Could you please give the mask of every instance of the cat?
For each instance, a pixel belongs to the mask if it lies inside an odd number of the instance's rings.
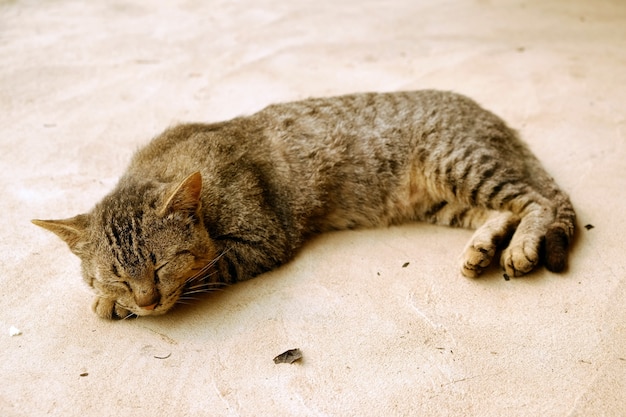
[[[570,201],[518,137],[501,119],[462,94],[433,90],[422,90],[413,92],[365,93],[271,105],[252,115],[212,124],[182,124],[168,129],[135,154],[116,187],[88,213],[62,220],[32,220],[35,224],[56,233],[81,260],[82,276],[97,294],[92,308],[100,317],[112,319],[165,313],[187,295],[251,278],[288,262],[310,236],[330,230],[380,227],[414,221],[477,229],[462,253],[461,273],[475,278],[490,264],[498,249],[502,249],[500,264],[508,276],[523,276],[542,261],[549,270],[559,272],[566,268],[569,245],[575,231],[575,212]]]

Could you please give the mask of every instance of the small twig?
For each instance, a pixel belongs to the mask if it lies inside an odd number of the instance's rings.
[[[170,357],[171,355],[171,353],[170,353],[165,356],[156,356],[155,354],[154,358],[157,359],[166,359]]]

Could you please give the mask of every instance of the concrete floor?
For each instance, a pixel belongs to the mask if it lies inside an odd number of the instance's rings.
[[[626,259],[623,236],[626,231],[626,1],[477,1],[214,1],[0,1],[0,208],[3,215],[0,242],[0,416],[626,416]],[[102,321],[90,312],[91,294],[79,277],[79,263],[56,237],[29,224],[31,218],[67,217],[87,210],[113,186],[136,148],[176,121],[214,121],[252,112],[272,102],[353,92],[422,88],[451,89],[471,96],[515,125],[576,205],[580,227],[567,273],[556,275],[541,269],[527,278],[505,281],[497,267],[476,281],[460,277],[457,258],[472,231],[415,224],[387,229],[336,233],[314,239],[291,264],[255,280],[239,284],[161,317],[114,322]],[[303,361],[276,366],[271,359],[288,348],[301,348]],[[9,336],[10,326],[20,329],[21,335]]]

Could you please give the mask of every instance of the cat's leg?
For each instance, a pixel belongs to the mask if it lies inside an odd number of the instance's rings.
[[[462,252],[461,271],[463,275],[473,278],[479,276],[491,262],[498,248],[511,237],[520,221],[519,217],[507,210],[502,211],[480,207],[474,207],[470,208],[462,204],[448,203],[444,201],[429,206],[423,219],[437,224],[467,228],[477,229]]]
[[[479,221],[485,219],[483,223],[477,229],[467,245],[463,253],[461,271],[464,276],[473,278],[477,277],[491,262],[499,246],[512,235],[520,221],[519,217],[508,211],[500,211],[480,209],[471,209],[476,212],[473,218]]]

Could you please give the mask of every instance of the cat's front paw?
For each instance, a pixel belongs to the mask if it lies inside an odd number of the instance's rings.
[[[126,318],[132,315],[132,313],[124,308],[119,306],[114,299],[99,297],[97,296],[94,301],[92,308],[95,313],[100,317],[106,319],[113,320],[117,320]]]

